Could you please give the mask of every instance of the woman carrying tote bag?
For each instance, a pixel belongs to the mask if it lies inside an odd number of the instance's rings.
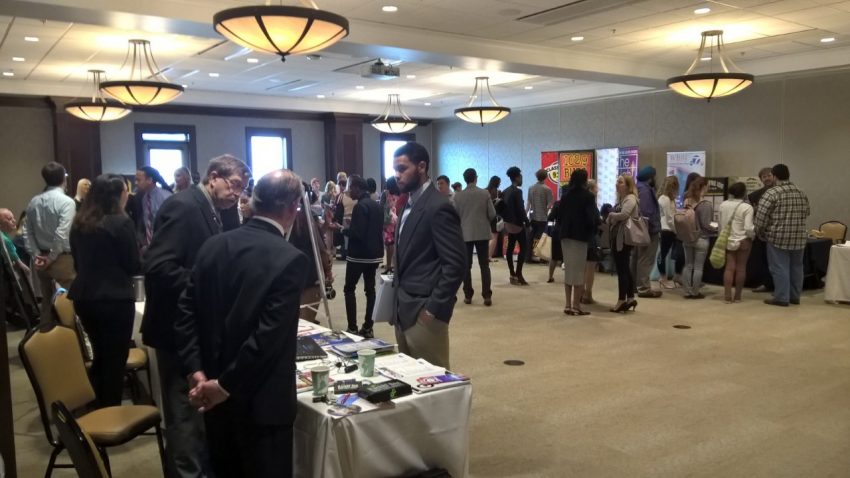
[[[612,212],[608,216],[607,221],[611,228],[611,249],[618,277],[618,300],[611,312],[624,313],[630,309],[636,309],[637,303],[634,297],[636,292],[635,281],[630,268],[630,257],[633,246],[629,245],[625,239],[627,222],[640,219],[638,205],[637,189],[633,178],[628,175],[622,175],[617,178],[616,189],[618,202]]]

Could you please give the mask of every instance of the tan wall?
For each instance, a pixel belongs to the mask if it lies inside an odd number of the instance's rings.
[[[781,162],[790,167],[792,179],[808,194],[812,208],[810,226],[815,227],[824,221],[834,219],[850,224],[850,188],[847,184],[850,168],[850,74],[846,71],[760,82],[738,95],[709,103],[685,98],[667,91],[635,96],[514,112],[507,119],[484,128],[453,119],[435,122],[433,130],[437,171],[455,180],[468,167],[476,167],[481,178],[499,174],[507,184],[505,170],[514,164],[524,170],[528,183],[540,165],[540,152],[545,151],[639,145],[639,165],[652,165],[662,172],[666,166],[666,151],[707,150],[707,175],[712,176],[754,176],[761,167]]]
[[[45,163],[54,160],[54,148],[52,118],[52,111],[46,107],[41,108],[29,107],[0,107],[0,207],[10,208],[17,217],[27,205],[32,197],[43,190],[44,184],[39,172]]]

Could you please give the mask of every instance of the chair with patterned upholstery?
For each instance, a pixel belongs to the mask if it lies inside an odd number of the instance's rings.
[[[821,224],[819,229],[823,236],[823,237],[832,239],[834,244],[843,243],[845,242],[847,231],[847,226],[839,221],[829,221]]]
[[[162,466],[165,471],[165,454],[160,424],[161,418],[157,408],[149,405],[127,405],[107,407],[92,410],[95,395],[86,372],[76,333],[66,327],[54,324],[44,324],[26,334],[17,349],[36,396],[46,437],[53,449],[49,460],[45,477],[49,478],[54,467],[71,467],[67,465],[56,465],[56,458],[65,447],[60,439],[55,436],[51,426],[50,407],[55,401],[61,401],[68,409],[77,414],[77,421],[80,427],[91,436],[92,441],[101,449],[124,444],[152,429],[157,438]],[[107,470],[109,466],[108,457],[104,451],[103,456]]]

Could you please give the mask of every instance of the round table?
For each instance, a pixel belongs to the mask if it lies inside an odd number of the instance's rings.
[[[841,302],[846,303],[850,303],[850,242],[842,245],[834,245],[830,248],[829,263],[825,281],[826,282],[824,296],[826,301],[832,303]]]

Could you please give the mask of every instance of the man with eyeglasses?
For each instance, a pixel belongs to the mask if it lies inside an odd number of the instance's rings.
[[[178,316],[177,307],[178,299],[186,286],[198,252],[207,240],[223,231],[221,211],[235,206],[249,180],[250,170],[244,162],[230,155],[223,155],[210,160],[206,176],[200,184],[165,200],[156,215],[151,243],[143,258],[143,268],[145,275],[146,304],[141,330],[144,343],[155,350],[162,394],[161,403],[165,422],[168,466],[170,477],[195,477],[210,476],[210,458],[207,450],[202,417],[190,405],[188,399],[188,385],[177,354],[174,324]]]

